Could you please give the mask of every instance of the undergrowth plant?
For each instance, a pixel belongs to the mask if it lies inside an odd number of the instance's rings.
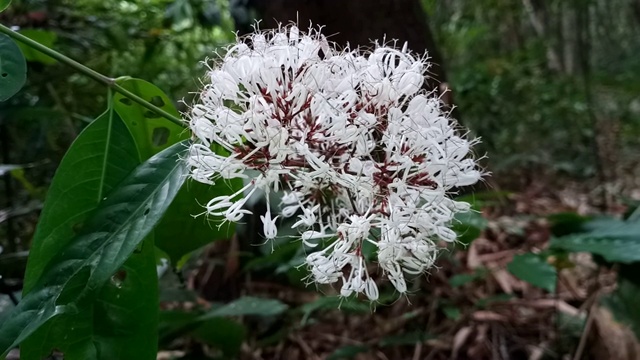
[[[407,292],[407,277],[422,274],[434,264],[440,240],[453,243],[458,235],[449,227],[456,214],[470,212],[470,203],[450,198],[456,188],[476,183],[483,175],[470,155],[473,143],[442,108],[438,97],[422,89],[429,65],[426,58],[386,44],[376,44],[372,50],[338,49],[316,30],[304,34],[295,25],[238,39],[211,67],[198,101],[183,120],[169,98],[152,83],[128,77],[110,78],[0,24],[0,100],[4,101],[19,91],[26,79],[26,63],[15,40],[77,70],[105,87],[109,104],[105,112],[87,125],[68,150],[53,179],[32,243],[21,302],[0,322],[0,355],[20,345],[22,359],[41,359],[55,349],[69,359],[155,359],[159,338],[157,257],[166,258],[176,265],[190,252],[214,240],[232,236],[235,224],[251,213],[244,205],[252,197],[265,198],[266,212],[259,215],[266,241],[273,241],[287,222],[292,238],[303,249],[309,282],[320,284],[341,283],[340,295],[345,298],[363,294],[372,302],[380,299],[379,284],[369,272],[369,262],[377,262],[380,278],[389,280],[399,295]],[[244,298],[245,306],[222,307],[187,320],[190,324],[227,316],[281,312],[284,304],[266,304],[258,299]],[[182,332],[180,326],[168,330],[168,334]],[[204,213],[208,217],[194,220],[193,215]],[[220,319],[222,328],[234,329]]]

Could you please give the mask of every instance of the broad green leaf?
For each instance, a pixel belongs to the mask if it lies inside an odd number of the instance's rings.
[[[33,241],[26,281],[26,292],[38,279],[42,270],[55,254],[69,243],[81,226],[71,224],[81,224],[89,212],[94,209],[107,193],[139,165],[140,161],[133,138],[115,112],[111,109],[91,123],[78,137],[65,156],[53,180],[37,231]],[[98,304],[110,304],[112,309],[122,309],[140,304],[131,302],[131,298],[142,298],[147,300],[149,305],[121,319],[127,320],[120,326],[127,331],[127,337],[95,336],[106,327],[93,317],[94,306],[86,306],[76,314],[59,316],[46,324],[24,342],[21,347],[22,359],[40,359],[48,354],[54,347],[64,352],[67,359],[78,358],[94,358],[96,350],[94,343],[99,347],[101,343],[118,342],[117,347],[132,353],[147,349],[136,344],[126,344],[133,338],[148,334],[148,329],[140,328],[138,324],[153,322],[157,311],[148,298],[158,292],[154,287],[156,276],[153,252],[149,260],[148,250],[132,256],[127,262],[124,269],[130,276],[122,279],[117,298],[107,296],[109,285],[100,294]],[[131,282],[143,280],[148,286],[140,284],[134,287],[123,286]],[[110,313],[103,311],[95,312],[106,317],[116,317],[118,312]],[[149,247],[153,249],[153,241],[149,239]]]
[[[4,355],[49,320],[56,316],[76,313],[95,297],[95,292],[111,279],[113,275],[125,262],[157,223],[183,183],[187,172],[185,164],[178,160],[184,155],[185,143],[178,143],[153,157],[137,168],[119,184],[99,206],[86,222],[78,237],[58,253],[44,270],[42,276],[9,316],[0,326],[0,353]]]
[[[513,260],[507,265],[507,269],[515,276],[524,281],[553,293],[555,291],[557,279],[557,270],[551,265],[541,256],[531,253],[526,253],[524,254],[514,256]]]
[[[165,17],[171,21],[171,29],[177,32],[185,30],[192,27],[194,24],[194,18],[193,9],[190,1],[186,0],[174,0],[167,8],[165,13]]]
[[[142,244],[139,250],[134,252],[121,268],[102,289],[94,306],[94,315],[93,340],[99,348],[100,359],[129,359],[134,360],[141,359],[155,359],[157,355],[157,328],[159,304],[158,299],[158,286],[153,238],[149,236]]]
[[[34,285],[53,256],[61,251],[79,231],[88,215],[115,186],[139,165],[140,161],[133,139],[122,122],[113,111],[107,111],[86,127],[72,144],[59,166],[50,186],[32,243],[24,284],[24,292],[28,293]]]
[[[21,344],[21,359],[26,360],[32,359],[38,360],[47,356],[54,348],[64,353],[66,360],[111,359],[153,359],[157,352],[158,290],[154,248],[152,238],[148,236],[139,251],[135,251],[123,266],[99,292],[91,304],[79,308],[77,313],[58,316],[45,324]]]
[[[4,11],[10,4],[11,2],[11,0],[0,0],[0,12]]]
[[[213,241],[231,237],[234,232],[234,225],[228,223],[218,227],[221,218],[211,217],[207,215],[195,216],[204,212],[203,205],[215,197],[234,193],[242,187],[242,179],[235,179],[231,181],[219,181],[214,185],[203,184],[195,181],[186,181],[182,188],[158,225],[155,231],[156,245],[168,255],[173,264],[177,264],[183,256]]]
[[[190,137],[184,128],[139,105],[121,94],[117,93],[113,99],[114,108],[125,123],[135,140],[143,160],[176,143]],[[177,117],[181,117],[171,101],[161,90],[151,83],[138,79],[127,78],[122,80],[118,80],[118,84],[159,108]]]
[[[552,249],[559,249],[572,252],[588,252],[602,256],[606,260],[612,262],[630,263],[640,261],[640,221],[627,222],[615,219],[598,219],[586,223],[584,226],[588,231],[552,239],[550,245]]]
[[[17,93],[23,86],[26,80],[26,75],[27,69],[25,59],[18,46],[11,38],[4,34],[0,34],[0,102],[8,99]]]
[[[487,273],[487,269],[483,268],[477,268],[473,274],[459,274],[452,276],[449,280],[449,284],[453,287],[457,287],[462,286],[473,281],[486,277]]]
[[[265,316],[270,316],[279,315],[289,307],[278,300],[252,297],[247,296],[236,300],[230,303],[214,309],[201,317],[201,319],[207,319],[215,317],[232,316],[244,316],[248,315]]]
[[[49,48],[53,47],[57,39],[57,35],[55,32],[39,29],[26,29],[18,31],[19,33]],[[29,46],[22,43],[17,43],[24,56],[27,61],[39,62],[43,64],[55,64],[57,61],[49,56],[41,52],[36,50]]]

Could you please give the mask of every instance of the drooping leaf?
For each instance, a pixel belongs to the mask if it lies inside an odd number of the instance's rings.
[[[184,128],[143,107],[124,96],[118,93],[113,96],[113,102],[115,110],[124,121],[135,140],[142,159],[146,159],[166,148],[189,137]],[[169,98],[156,86],[143,80],[129,78],[123,80],[119,80],[118,84],[159,108],[176,117],[181,117]]]
[[[201,319],[207,319],[215,317],[230,316],[244,316],[248,315],[265,316],[272,316],[280,314],[285,311],[288,307],[287,305],[275,299],[269,299],[245,296],[230,303],[214,309],[202,316]]]
[[[0,12],[4,11],[11,3],[11,0],[0,0]]]
[[[453,306],[444,306],[442,309],[443,312],[448,319],[457,320],[461,317],[461,312],[460,308]]]
[[[100,359],[106,360],[111,359],[154,359],[157,355],[158,290],[158,286],[153,238],[149,236],[116,273],[102,289],[98,295],[98,299],[94,306],[93,340],[99,348]]]
[[[153,157],[137,168],[118,185],[100,204],[87,221],[79,235],[57,254],[44,270],[42,275],[30,291],[0,326],[0,353],[5,354],[52,318],[61,314],[73,314],[78,312],[95,298],[95,292],[103,287],[121,267],[157,223],[184,181],[187,170],[185,164],[178,160],[184,153],[185,143],[178,143]]]
[[[21,346],[21,360],[38,360],[47,356],[54,348],[64,353],[66,360],[115,359],[153,359],[157,353],[157,340],[158,296],[157,277],[155,263],[155,253],[152,238],[148,237],[144,242],[139,251],[135,251],[122,267],[98,293],[92,303],[78,308],[77,313],[66,314],[53,318],[25,340]]]
[[[11,38],[4,34],[0,34],[0,101],[5,101],[17,93],[23,86],[26,80],[26,75],[27,69],[25,59],[18,46]]]
[[[602,256],[606,260],[612,262],[630,263],[640,261],[640,221],[623,221],[615,219],[596,219],[583,225],[587,231],[580,233],[568,235],[552,239],[550,245],[552,249],[559,249],[572,252],[588,252]]]
[[[557,270],[542,257],[536,254],[530,253],[523,254],[514,256],[513,260],[507,265],[507,268],[512,274],[520,279],[550,292],[555,292],[557,277]]]
[[[107,111],[86,127],[70,147],[58,168],[50,186],[32,243],[28,264],[25,276],[24,290],[27,294],[40,277],[45,267],[55,254],[59,253],[80,230],[87,216],[112,189],[139,165],[140,161],[134,142],[126,127],[113,111]]]
[[[43,269],[55,255],[69,243],[80,229],[85,218],[114,187],[139,165],[139,158],[134,141],[124,124],[113,110],[108,110],[88,126],[78,137],[65,156],[53,180],[32,245],[26,279],[25,292],[29,291],[41,275]],[[21,347],[21,357],[26,360],[44,358],[54,347],[64,352],[67,359],[80,358],[92,358],[96,351],[94,343],[120,341],[118,347],[134,353],[145,348],[135,344],[127,346],[127,341],[146,331],[135,326],[155,320],[157,308],[147,306],[147,311],[141,309],[125,318],[128,323],[121,324],[128,334],[125,338],[102,336],[100,340],[95,339],[96,333],[105,327],[94,319],[94,306],[85,306],[75,314],[56,317],[24,341]],[[125,266],[131,276],[122,280],[122,284],[142,280],[149,282],[149,286],[121,287],[118,292],[118,298],[99,297],[99,304],[112,304],[112,310],[132,305],[128,299],[134,297],[147,299],[149,295],[153,296],[156,277],[154,259],[140,253],[131,257]],[[100,312],[104,316],[113,318],[116,314]],[[154,243],[149,239],[151,249]]]
[[[39,29],[26,29],[18,31],[19,33],[49,48],[53,47],[57,39],[57,35],[55,32]],[[55,64],[57,61],[49,56],[41,52],[36,50],[29,46],[22,43],[17,43],[24,56],[27,61],[39,62],[43,64]]]

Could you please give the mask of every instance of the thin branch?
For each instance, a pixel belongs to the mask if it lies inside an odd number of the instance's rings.
[[[97,82],[110,88],[142,106],[151,111],[163,117],[180,126],[184,126],[184,122],[179,118],[159,108],[118,84],[118,82],[128,79],[127,77],[123,77],[115,79],[106,76],[62,54],[39,43],[1,24],[0,25],[0,33],[3,33],[15,40],[21,42],[30,47],[47,55],[89,77]]]

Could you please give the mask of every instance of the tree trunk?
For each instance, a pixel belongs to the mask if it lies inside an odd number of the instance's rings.
[[[374,40],[387,41],[397,40],[400,47],[406,42],[411,50],[417,53],[427,52],[433,65],[430,70],[431,76],[427,84],[428,89],[438,89],[441,94],[447,89],[446,78],[441,56],[435,44],[434,39],[427,23],[427,19],[419,0],[351,0],[342,2],[325,0],[253,0],[248,4],[259,13],[260,28],[275,28],[280,24],[297,23],[301,28],[305,28],[310,24],[323,26],[323,32],[329,39],[340,46],[363,47],[371,46]],[[239,27],[241,33],[251,30],[249,26]],[[442,99],[450,105],[447,95]]]

